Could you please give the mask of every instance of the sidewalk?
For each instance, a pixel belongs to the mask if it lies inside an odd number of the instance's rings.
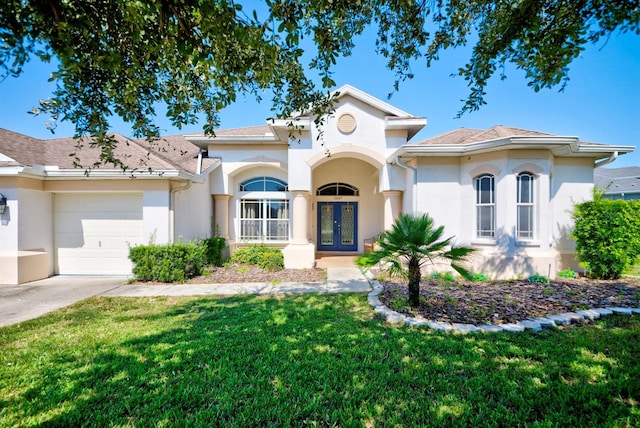
[[[320,293],[365,292],[371,291],[371,285],[358,268],[327,268],[327,282],[296,283],[286,282],[276,284],[266,283],[198,284],[184,284],[142,285],[126,284],[127,279],[123,277],[101,277],[57,276],[21,285],[0,285],[0,327],[13,324],[35,318],[93,296],[127,297],[170,296],[233,295],[238,294],[262,294],[305,293],[316,292]]]

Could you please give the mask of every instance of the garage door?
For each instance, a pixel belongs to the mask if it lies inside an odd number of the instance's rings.
[[[132,266],[128,258],[129,247],[142,243],[143,222],[142,217],[142,193],[56,193],[54,200],[54,235],[56,254],[56,274],[130,274]]]

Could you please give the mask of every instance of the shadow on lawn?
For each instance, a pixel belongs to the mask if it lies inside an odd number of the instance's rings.
[[[404,426],[545,424],[552,425],[619,425],[640,423],[638,370],[636,356],[640,354],[640,322],[616,317],[591,327],[576,327],[566,331],[514,335],[504,334],[458,336],[391,326],[373,317],[363,295],[305,295],[285,299],[246,297],[218,299],[177,299],[165,310],[152,313],[133,309],[110,317],[123,333],[141,324],[148,327],[148,332],[122,341],[96,342],[95,348],[80,349],[74,355],[57,355],[45,364],[42,376],[13,401],[1,399],[0,412],[41,417],[41,426],[112,425],[158,426],[263,425],[399,425]],[[100,303],[108,304],[111,299],[100,300],[94,313],[100,318]]]

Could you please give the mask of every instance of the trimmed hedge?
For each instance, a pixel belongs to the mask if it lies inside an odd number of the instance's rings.
[[[595,278],[604,279],[614,279],[619,278],[625,268],[632,265],[640,254],[640,201],[609,200],[603,199],[600,194],[596,193],[593,201],[584,202],[576,205],[573,212],[575,226],[571,236],[576,242],[576,250],[578,258],[584,265],[589,275]]]
[[[216,237],[212,237],[207,239],[203,239],[201,242],[204,247],[205,245],[205,253],[206,257],[205,262],[207,265],[222,266],[223,264],[223,251],[226,247],[226,242],[224,238]]]
[[[284,269],[284,259],[282,251],[279,248],[269,247],[262,245],[256,245],[237,249],[229,259],[229,263],[248,264],[256,265],[263,269],[270,271],[275,271]]]
[[[177,243],[165,245],[152,245],[137,246],[130,249],[129,256],[134,265],[133,272],[137,280],[144,281],[175,282],[180,282],[201,274],[207,258],[208,247],[195,242]]]

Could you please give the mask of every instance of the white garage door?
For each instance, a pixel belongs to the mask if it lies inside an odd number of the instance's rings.
[[[142,217],[142,193],[56,193],[55,198],[54,222],[56,255],[56,274],[130,274],[132,266],[128,256],[130,246],[142,243],[143,222]]]

